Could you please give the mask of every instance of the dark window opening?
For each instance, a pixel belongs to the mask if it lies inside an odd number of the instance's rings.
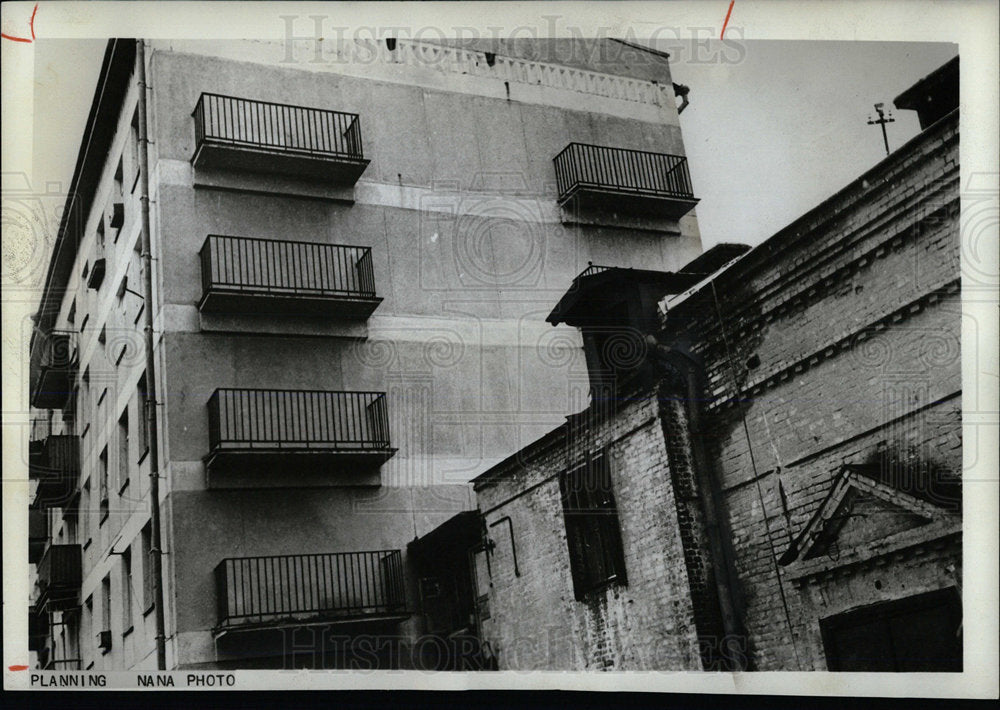
[[[138,439],[138,453],[141,460],[148,451],[149,445],[149,426],[147,406],[147,382],[145,371],[140,377],[137,388],[137,415],[139,418],[137,429]]]
[[[99,456],[98,468],[99,480],[99,489],[100,503],[99,503],[100,517],[99,521],[102,525],[109,515],[108,473],[108,449],[105,445]]]
[[[121,569],[122,585],[122,619],[123,635],[126,635],[133,630],[133,597],[132,588],[133,580],[132,567],[131,548],[126,548],[122,554],[122,565]]]
[[[118,445],[119,449],[118,462],[118,478],[117,483],[120,494],[129,485],[129,436],[130,430],[129,423],[128,408],[126,407],[119,418],[118,425]]]
[[[143,615],[147,614],[154,606],[153,578],[152,541],[152,537],[151,522],[147,522],[142,528],[140,537],[141,543],[142,586],[143,590],[142,603]]]
[[[596,455],[589,455],[584,463],[564,473],[560,478],[560,484],[575,595],[579,601],[586,593],[613,584],[627,584],[618,515],[612,488],[608,457],[604,451]]]
[[[109,651],[112,645],[111,634],[111,585],[110,576],[105,576],[102,581],[101,590],[101,608],[102,614],[100,631],[97,636],[98,638],[98,646],[105,654]]]
[[[130,127],[129,142],[129,147],[130,169],[134,177],[131,191],[134,192],[136,186],[138,182],[139,172],[139,121],[138,110],[133,115]]]

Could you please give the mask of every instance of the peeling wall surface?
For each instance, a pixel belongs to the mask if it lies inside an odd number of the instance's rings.
[[[496,545],[490,564],[489,615],[483,630],[503,668],[596,670],[697,669],[701,667],[680,531],[655,398],[645,398],[631,404],[610,422],[589,433],[584,440],[559,436],[550,449],[510,469],[493,484],[477,485],[477,497],[488,530],[504,530],[492,525],[503,516],[510,515],[520,575],[514,573],[511,543],[505,533],[491,532]],[[607,446],[615,498],[618,507],[628,583],[601,588],[576,602],[572,582],[558,475],[578,462],[584,454]]]
[[[484,636],[495,645],[501,668],[708,668],[713,661],[712,646],[724,632],[717,581],[728,580],[737,628],[740,666],[751,670],[826,670],[832,666],[825,634],[849,612],[891,609],[928,599],[961,615],[961,405],[960,331],[965,324],[960,311],[958,125],[957,109],[695,292],[668,300],[659,343],[689,345],[703,364],[702,434],[689,430],[690,408],[651,393],[641,405],[631,400],[589,429],[590,444],[567,440],[564,426],[475,481],[478,502],[488,516],[509,515],[514,521],[521,577],[512,575],[503,542],[496,540]],[[612,470],[629,582],[575,601],[557,477],[581,450],[612,440],[616,464]],[[720,519],[721,552],[713,552],[705,518],[706,490],[689,472],[695,438],[705,446]],[[642,419],[662,419],[663,427],[640,428]]]

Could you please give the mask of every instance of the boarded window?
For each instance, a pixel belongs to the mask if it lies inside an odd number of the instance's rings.
[[[587,592],[615,583],[626,584],[626,578],[618,514],[612,488],[607,452],[587,456],[584,463],[564,473],[560,478],[560,483],[575,594],[577,599],[582,599]]]

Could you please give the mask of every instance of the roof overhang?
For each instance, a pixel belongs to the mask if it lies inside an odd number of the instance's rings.
[[[570,325],[579,325],[607,305],[638,289],[647,289],[652,291],[660,298],[670,295],[681,293],[706,278],[726,264],[750,250],[748,245],[722,243],[714,246],[676,272],[672,272],[614,267],[588,274],[586,271],[575,279],[570,289],[566,292],[546,319],[550,324],[566,323]]]

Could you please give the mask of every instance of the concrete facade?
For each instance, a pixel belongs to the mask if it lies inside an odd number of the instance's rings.
[[[221,642],[215,570],[224,559],[400,549],[405,573],[406,619],[382,620],[378,631],[411,641],[423,633],[419,575],[407,557],[405,544],[473,505],[467,481],[561,420],[586,397],[587,377],[576,332],[544,325],[546,308],[568,279],[593,259],[673,269],[702,251],[693,212],[681,218],[575,213],[558,207],[552,159],[572,141],[684,156],[667,60],[608,42],[607,54],[572,54],[562,63],[531,58],[523,46],[456,47],[400,41],[392,51],[383,43],[345,45],[325,62],[290,59],[282,44],[153,41],[144,43],[146,87],[138,86],[135,50],[124,41],[110,44],[103,75],[109,88],[95,97],[96,152],[82,150],[75,179],[80,197],[63,227],[37,320],[38,332],[72,331],[78,352],[69,405],[36,413],[78,439],[80,461],[71,486],[80,496],[47,509],[53,543],[82,547],[78,608],[54,612],[39,662],[59,669],[154,669],[153,605],[148,593],[149,456],[140,381],[155,375],[168,668],[282,667],[294,647],[304,665],[327,663],[283,631],[250,652]],[[217,388],[385,392],[393,456],[359,486],[347,465],[318,478],[277,463],[234,486],[220,485],[206,470],[211,432],[207,403]],[[379,306],[364,320],[203,311],[200,251],[208,235],[370,247]],[[367,167],[355,185],[344,185],[273,174],[197,167],[193,111],[204,93],[359,114]],[[141,254],[141,193],[148,179],[153,273],[143,273]],[[155,374],[145,373],[145,309],[153,313]],[[148,145],[139,144],[137,102],[146,89]],[[99,288],[86,283],[99,258],[107,271]],[[153,303],[145,303],[140,283],[152,277]],[[150,174],[140,175],[138,154],[145,149]],[[111,228],[117,205],[122,204],[122,226]],[[110,631],[109,647],[98,647],[100,631]],[[104,470],[108,470],[107,503],[101,504]]]
[[[698,287],[666,299],[662,324],[644,357],[660,369],[631,392],[619,391],[616,409],[602,414],[596,404],[474,481],[489,536],[492,575],[480,587],[489,616],[483,633],[504,669],[687,669],[818,670],[903,669],[908,659],[885,659],[871,626],[932,605],[951,620],[923,634],[951,639],[953,655],[937,658],[927,670],[961,670],[961,407],[958,114],[955,104],[910,141],[852,183]],[[574,600],[559,478],[583,455],[608,445],[613,453],[612,480],[627,578]],[[849,655],[837,630],[866,614],[867,658]],[[501,516],[511,517],[521,575],[512,574],[507,533],[491,526]],[[957,86],[957,59],[933,75],[934,82]],[[694,371],[699,387],[688,390],[684,373]],[[920,86],[908,93],[925,98]]]

